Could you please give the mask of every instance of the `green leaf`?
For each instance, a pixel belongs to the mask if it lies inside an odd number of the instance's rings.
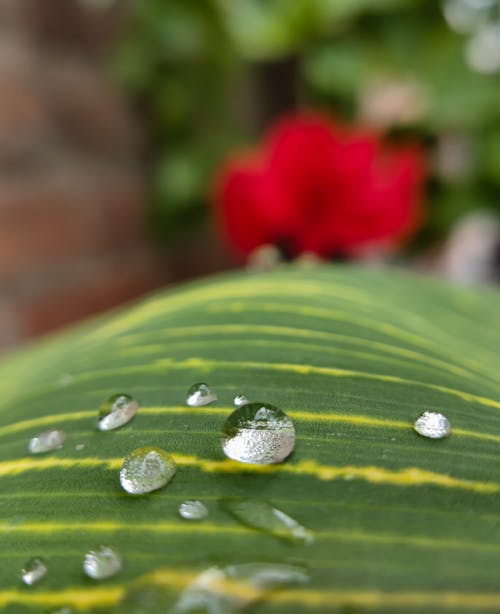
[[[0,610],[7,612],[46,612],[67,605],[79,612],[111,612],[126,589],[145,576],[154,583],[145,597],[134,593],[134,603],[149,599],[153,612],[167,612],[159,585],[173,595],[206,567],[256,563],[289,563],[309,571],[310,583],[274,592],[257,607],[258,612],[499,612],[500,522],[500,485],[498,451],[500,440],[500,298],[496,292],[458,290],[405,274],[327,267],[300,271],[291,267],[265,275],[227,275],[157,295],[129,309],[91,323],[8,358],[0,368],[1,519]],[[294,421],[297,434],[295,453],[282,464],[271,466],[242,465],[224,458],[218,436],[237,393],[283,408]],[[125,454],[140,446],[157,446],[175,456],[178,472],[167,488],[145,496],[129,496],[119,486],[118,471]],[[218,501],[232,496],[268,501],[314,534],[313,544],[291,543],[239,523]],[[98,409],[104,399],[120,391],[135,396],[142,406],[133,421],[117,431],[99,432],[96,427]],[[101,544],[117,549],[125,560],[122,574],[101,583],[83,577],[83,554]],[[435,442],[420,437],[411,429],[415,418],[424,409],[444,412],[454,429],[450,439]],[[63,448],[47,455],[29,456],[26,445],[33,435],[50,428],[62,428],[68,436]],[[189,408],[184,403],[188,387],[203,380],[215,388],[220,401],[207,407]],[[44,557],[49,571],[38,585],[23,587],[18,576],[23,564],[31,557]],[[189,523],[178,516],[176,507],[186,499],[201,499],[210,510],[208,520]]]

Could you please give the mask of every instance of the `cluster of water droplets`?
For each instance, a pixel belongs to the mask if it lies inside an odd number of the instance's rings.
[[[129,614],[152,612],[160,609],[168,614],[184,614],[203,611],[209,614],[226,614],[237,613],[260,599],[273,589],[290,584],[305,584],[310,578],[302,568],[277,563],[247,563],[224,567],[214,566],[202,571],[178,596],[165,595],[164,588],[150,584],[135,586],[127,592],[117,611]],[[280,409],[266,402],[252,402],[241,392],[233,398],[234,409],[222,426],[221,447],[226,457],[241,463],[267,465],[283,462],[295,449],[295,429],[291,418]],[[219,501],[221,508],[235,520],[247,527],[286,541],[307,545],[314,541],[313,533],[294,518],[268,501],[250,498],[224,498]],[[129,495],[143,495],[165,487],[176,474],[177,468],[173,457],[161,448],[147,446],[134,449],[124,458],[119,474],[120,485]],[[138,412],[139,403],[128,394],[120,393],[109,397],[101,406],[98,413],[98,431],[112,431],[129,423]],[[101,546],[86,553],[83,560],[83,571],[90,579],[103,580],[114,577],[123,569],[121,554],[108,546]],[[451,427],[447,417],[438,412],[426,411],[415,420],[414,429],[419,435],[432,439],[441,439],[450,435]],[[66,438],[64,432],[59,430],[47,430],[33,437],[29,443],[30,454],[41,454],[62,448]],[[202,382],[192,385],[187,394],[186,403],[189,407],[203,407],[217,400],[217,395],[208,384]],[[201,500],[189,499],[180,503],[177,510],[180,517],[187,521],[203,521],[209,516],[209,510]],[[26,563],[21,575],[22,580],[28,587],[39,582],[47,574],[47,565],[42,558],[32,558]],[[72,614],[71,608],[64,606],[51,614]],[[75,445],[76,451],[84,449],[85,443]]]

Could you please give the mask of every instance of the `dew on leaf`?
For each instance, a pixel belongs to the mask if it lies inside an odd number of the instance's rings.
[[[192,385],[189,389],[187,395],[186,402],[188,406],[193,407],[198,407],[206,405],[217,400],[217,396],[211,388],[205,383],[200,382]]]
[[[451,426],[449,421],[445,415],[437,412],[425,411],[417,419],[414,424],[415,431],[420,435],[427,438],[436,439],[441,439],[447,437],[451,434]]]
[[[207,518],[209,513],[207,508],[201,501],[195,500],[187,500],[180,504],[178,511],[179,515],[183,518],[187,520],[201,520]]]
[[[236,407],[240,407],[249,403],[249,401],[247,397],[243,394],[238,394],[234,399],[233,403]]]
[[[283,539],[294,542],[298,542],[308,544],[312,543],[314,539],[312,532],[286,513],[275,507],[267,501],[255,499],[233,499],[227,498],[220,501],[222,508],[228,512],[244,525],[257,529]]]
[[[248,563],[223,567],[213,566],[200,573],[182,593],[172,608],[168,610],[168,614],[193,614],[197,613],[218,614],[234,614],[264,599],[269,592],[286,585],[305,584],[309,579],[308,574],[301,568],[284,564],[262,563]]]
[[[125,458],[120,471],[120,483],[124,490],[131,494],[135,495],[148,493],[161,488],[170,482],[176,472],[176,465],[174,460],[168,453],[161,449],[153,447],[142,447],[133,451]]]
[[[39,433],[29,441],[28,449],[31,454],[38,454],[53,451],[62,447],[65,441],[66,437],[65,433],[60,430],[50,430]]]
[[[21,578],[24,584],[30,586],[38,582],[46,575],[47,571],[47,567],[43,559],[35,557],[30,559],[25,565],[21,573]]]
[[[120,427],[131,421],[137,413],[139,407],[137,401],[129,395],[121,393],[109,397],[102,405],[99,410],[98,429],[102,431],[109,431]]]
[[[122,563],[121,558],[118,553],[111,548],[104,546],[100,546],[98,549],[89,551],[84,557],[83,568],[84,571],[87,576],[93,579],[98,580],[106,579],[114,576],[122,570]]]
[[[240,462],[252,464],[269,464],[280,463],[293,451],[295,443],[295,429],[292,421],[283,411],[267,403],[252,402],[238,407],[227,419],[223,427],[221,443],[225,455],[229,458]]]

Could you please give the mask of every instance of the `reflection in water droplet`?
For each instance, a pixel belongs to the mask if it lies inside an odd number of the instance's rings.
[[[451,435],[451,426],[449,421],[446,416],[440,413],[428,411],[424,411],[417,419],[414,424],[415,431],[420,435],[427,438],[436,439],[441,439]]]
[[[21,576],[23,583],[29,586],[33,585],[39,581],[46,575],[47,571],[47,567],[43,559],[39,558],[31,558],[25,565],[22,571]]]
[[[49,430],[40,433],[31,439],[29,443],[28,449],[31,454],[37,454],[49,452],[61,448],[65,442],[66,436],[64,432],[59,430]]]
[[[168,453],[158,448],[150,447],[144,447],[135,450],[126,457],[123,463],[120,473],[120,482],[125,491],[131,494],[144,494],[158,489],[164,486],[172,479],[176,472],[176,466],[174,460]]]
[[[217,400],[217,396],[206,383],[200,383],[193,384],[188,391],[186,402],[188,406],[193,407],[198,407],[206,405]]]
[[[98,429],[102,431],[109,431],[120,427],[131,421],[138,411],[138,405],[137,401],[127,394],[120,393],[110,397],[101,405],[99,412]]]
[[[271,405],[256,402],[243,405],[230,414],[223,427],[221,443],[223,451],[227,457],[244,463],[257,464],[270,464],[282,462],[293,450],[295,443],[295,429],[292,421],[284,412]]]
[[[179,515],[183,518],[189,520],[201,520],[206,518],[209,514],[208,510],[204,504],[200,501],[194,500],[188,500],[182,503],[181,503],[178,509]]]
[[[249,403],[249,401],[247,397],[243,394],[240,394],[235,397],[233,402],[236,407],[240,407]]]
[[[302,568],[283,564],[259,563],[247,563],[249,564],[234,565],[221,568],[214,566],[202,572],[183,592],[173,607],[168,610],[168,614],[206,613],[211,614],[230,614],[238,612],[263,599],[267,593],[280,587],[292,584],[305,584],[309,579],[307,574]]]
[[[75,445],[75,450],[77,451],[81,451],[85,449],[85,444],[81,443]]]
[[[300,542],[308,544],[312,543],[314,539],[312,532],[303,526],[293,518],[269,503],[270,502],[254,499],[222,499],[220,502],[222,507],[242,523],[252,528],[258,529],[271,534],[277,537],[296,542]]]
[[[116,575],[122,570],[122,564],[121,557],[111,548],[103,546],[100,546],[97,550],[88,552],[84,557],[83,570],[88,577],[98,580],[106,579]]]

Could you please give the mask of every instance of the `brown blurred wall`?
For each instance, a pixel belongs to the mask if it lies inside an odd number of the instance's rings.
[[[122,19],[119,2],[106,10],[91,9],[83,0],[0,0],[0,349],[119,303],[158,286],[169,278],[165,257],[159,257],[147,242],[147,192],[143,162],[143,140],[137,119],[103,68],[103,57],[120,30]]]

